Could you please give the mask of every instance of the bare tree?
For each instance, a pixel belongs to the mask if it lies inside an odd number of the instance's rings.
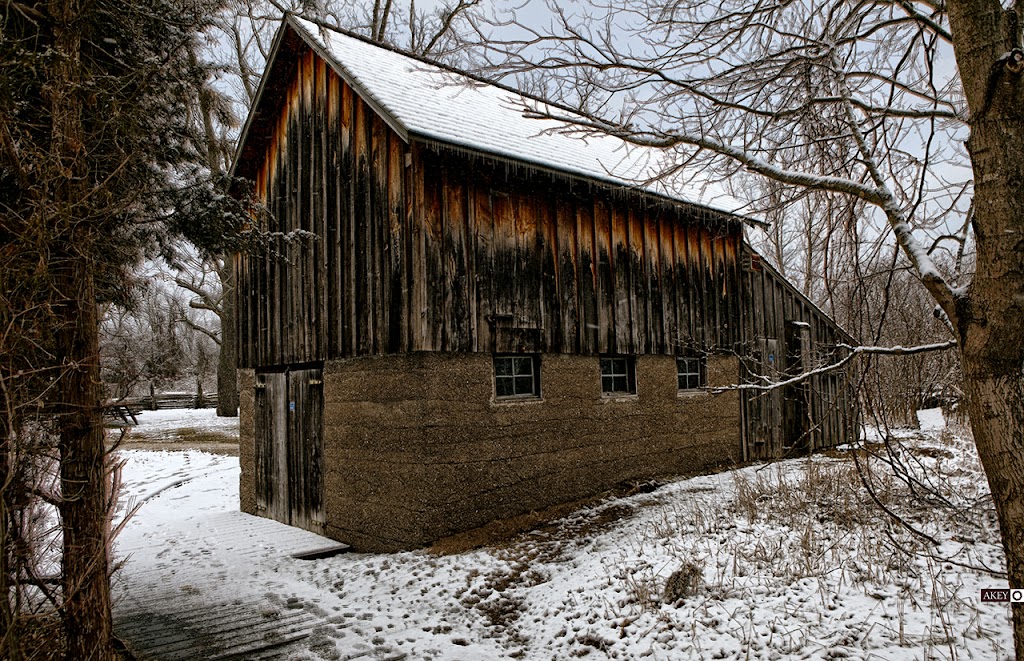
[[[197,395],[197,400],[202,400],[209,378],[217,368],[220,336],[215,324],[216,314],[203,305],[184,300],[181,290],[156,278],[152,285],[141,289],[130,306],[110,305],[103,316],[100,335],[102,373],[108,399],[120,401],[141,399],[148,389],[151,409],[157,408],[156,392],[168,387],[185,388]],[[199,281],[190,285],[201,289]]]
[[[1000,521],[1011,586],[1024,587],[1024,380],[1024,249],[1020,238],[1024,232],[1024,180],[1017,174],[1024,161],[1021,103],[1024,90],[1023,5],[992,0],[902,0],[898,2],[846,2],[819,0],[778,3],[614,0],[590,9],[551,4],[551,21],[531,24],[516,15],[487,34],[486,64],[509,73],[541,72],[545,90],[568,109],[528,105],[526,113],[563,119],[580,132],[599,131],[666,151],[666,172],[687,163],[712,162],[724,177],[741,168],[788,186],[845,195],[866,206],[858,234],[869,242],[886,230],[929,295],[958,345],[970,420]],[[964,223],[969,203],[977,254],[974,278],[963,286],[933,258],[932,241],[947,242]],[[1012,608],[1017,654],[1024,659],[1024,604]],[[804,158],[812,144],[833,147],[833,159]],[[828,131],[809,131],[805,116],[816,116]]]

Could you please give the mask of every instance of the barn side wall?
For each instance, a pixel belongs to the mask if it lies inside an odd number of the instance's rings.
[[[236,256],[238,354],[240,367],[277,367],[349,357],[427,351],[456,352],[528,351],[583,354],[614,353],[675,355],[687,351],[732,351],[740,336],[739,222],[718,212],[428,142],[414,138],[407,143],[356,92],[308,48],[294,43],[273,65],[277,106],[261,104],[257,133],[244,148],[239,172],[251,179],[255,196],[267,211],[255,217],[267,240],[266,250]]]
[[[637,396],[616,399],[602,398],[597,358],[548,354],[541,357],[542,401],[497,404],[494,400],[491,356],[475,354],[452,355],[417,353],[400,356],[331,361],[324,367],[325,495],[328,535],[366,551],[390,551],[421,546],[439,538],[508,517],[594,494],[625,481],[707,470],[739,460],[739,403],[737,393],[678,395],[674,358],[657,356],[637,358]],[[711,357],[707,372],[711,384],[734,383],[739,366],[734,357]]]

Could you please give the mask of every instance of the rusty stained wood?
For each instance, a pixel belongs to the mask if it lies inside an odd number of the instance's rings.
[[[679,353],[688,349],[711,349],[739,341],[740,324],[730,322],[738,287],[737,234],[715,234],[699,225],[699,218],[680,209],[629,206],[624,199],[603,194],[599,188],[564,195],[545,182],[521,181],[500,166],[474,167],[419,144],[408,147],[331,71],[312,66],[311,109],[302,108],[303,93],[291,95],[281,136],[267,152],[280,157],[264,194],[279,232],[301,231],[305,239],[283,241],[267,256],[255,280],[264,279],[270,295],[243,303],[265,318],[266,349],[244,354],[253,364],[276,365],[312,362],[334,357],[415,350],[464,351],[520,350],[595,353]]]
[[[391,353],[401,352],[405,349],[404,330],[408,322],[406,300],[408,292],[405,276],[407,257],[406,246],[408,233],[404,189],[404,142],[392,132],[388,131],[386,135],[387,145],[387,192],[386,196],[387,214],[387,223],[386,227],[388,252],[386,256],[385,271],[389,280],[384,285],[387,289],[388,308],[386,312],[387,328],[386,352]]]
[[[470,195],[472,207],[472,222],[470,226],[471,235],[476,238],[472,243],[474,251],[474,283],[476,324],[473,351],[486,351],[495,345],[494,319],[496,299],[496,284],[499,277],[493,257],[495,253],[495,236],[492,198],[490,191],[489,182],[480,182],[470,188]]]
[[[467,205],[467,186],[461,177],[447,177],[442,187],[442,217],[445,222],[441,244],[443,273],[441,283],[446,295],[444,312],[445,330],[442,351],[466,352],[470,350],[472,326],[471,320],[472,300],[472,289],[470,285],[469,224]]]
[[[613,328],[612,335],[613,345],[608,353],[625,354],[638,353],[633,343],[632,326],[641,319],[633,319],[633,303],[632,274],[628,219],[629,209],[612,206],[610,214],[611,222],[611,266],[612,276],[611,283],[612,291],[611,298],[614,302],[611,319]]]
[[[327,104],[324,130],[325,150],[325,165],[324,176],[326,200],[325,219],[326,228],[325,245],[325,265],[326,310],[323,319],[326,327],[325,346],[325,355],[343,355],[343,335],[342,280],[343,264],[342,253],[343,237],[342,208],[341,199],[343,194],[340,176],[340,136],[339,132],[341,97],[340,79],[328,68],[327,73]]]
[[[371,151],[370,156],[372,171],[369,178],[371,193],[370,203],[372,208],[370,228],[372,263],[369,280],[372,317],[371,345],[369,353],[378,354],[386,351],[388,331],[387,327],[390,308],[390,296],[388,258],[390,250],[390,223],[388,217],[388,189],[389,177],[387,169],[389,162],[388,139],[388,127],[379,115],[375,113],[371,114],[370,138]]]

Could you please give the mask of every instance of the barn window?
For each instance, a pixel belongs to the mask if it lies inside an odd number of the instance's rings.
[[[635,358],[631,356],[602,356],[600,360],[602,394],[636,394]]]
[[[676,358],[677,366],[678,390],[691,390],[702,389],[706,387],[706,358],[702,356],[684,356]]]
[[[540,396],[540,379],[539,356],[518,354],[514,355],[494,355],[495,394],[497,398],[524,398]]]

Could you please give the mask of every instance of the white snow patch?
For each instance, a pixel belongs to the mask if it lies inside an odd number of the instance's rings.
[[[202,432],[220,433],[237,438],[239,417],[218,417],[214,408],[202,409],[172,409],[143,411],[137,415],[138,425],[132,427],[132,435],[145,437],[152,440],[168,439],[175,438],[180,429],[190,429]]]
[[[919,423],[919,427],[922,432],[936,432],[940,431],[946,427],[944,415],[941,408],[935,408],[917,411],[917,418]]]
[[[980,589],[1006,587],[1006,583],[975,567],[1003,567],[997,529],[971,441],[940,426],[941,417],[930,411],[920,413],[925,436],[901,449],[934,471],[931,479],[958,507],[942,511],[916,507],[878,462],[870,464],[871,477],[882,499],[941,543],[930,549],[869,506],[850,461],[825,457],[792,460],[674,482],[652,493],[611,500],[498,547],[441,557],[422,551],[391,554],[352,554],[311,561],[291,559],[288,551],[323,542],[311,534],[238,513],[238,459],[196,452],[123,451],[126,495],[148,499],[117,543],[117,555],[128,560],[116,578],[122,608],[132,608],[135,600],[169,604],[187,594],[190,607],[232,601],[247,609],[304,608],[321,622],[315,648],[294,650],[288,658],[385,658],[468,660],[505,658],[712,659],[1012,659],[1012,639],[1008,604],[980,604]],[[686,562],[698,567],[703,579],[695,594],[672,604],[661,599],[667,578]]]

